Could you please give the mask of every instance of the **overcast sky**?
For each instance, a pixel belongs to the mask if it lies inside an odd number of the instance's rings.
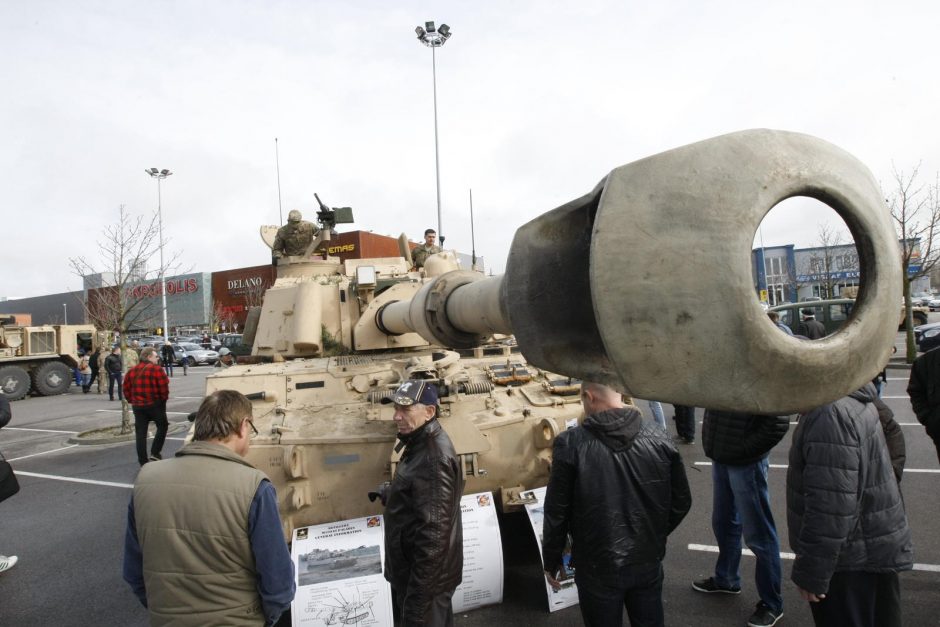
[[[172,169],[162,194],[167,253],[187,268],[209,272],[269,262],[270,255],[258,236],[259,225],[279,223],[274,137],[279,139],[283,215],[295,207],[313,218],[316,192],[330,205],[354,207],[356,228],[419,240],[425,227],[436,225],[431,52],[416,40],[413,27],[429,19],[450,24],[454,36],[437,54],[443,229],[449,247],[471,251],[468,189],[473,189],[477,253],[500,273],[515,229],[533,217],[588,192],[612,168],[658,152],[734,130],[765,127],[812,133],[860,157],[882,183],[890,180],[892,163],[905,170],[919,163],[930,180],[940,167],[940,87],[936,35],[940,11],[935,2],[689,2],[537,1],[493,2],[186,1],[118,2],[7,0],[0,4],[0,196],[3,224],[1,296],[23,297],[82,288],[67,260],[81,253],[92,257],[105,225],[116,222],[120,204],[140,216],[156,210],[157,186],[142,170],[151,167]],[[813,244],[818,213],[790,208],[763,225],[764,244]]]

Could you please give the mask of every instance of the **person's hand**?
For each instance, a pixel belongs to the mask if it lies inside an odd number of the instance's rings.
[[[544,573],[547,581],[555,593],[560,590],[561,586],[560,582],[547,570],[545,570]]]
[[[812,603],[820,602],[826,598],[826,594],[816,594],[803,589],[798,587],[799,592],[802,598],[806,601]]]

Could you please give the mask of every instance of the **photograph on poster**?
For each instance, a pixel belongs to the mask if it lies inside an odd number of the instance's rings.
[[[315,548],[311,551],[299,556],[298,582],[300,586],[310,585],[328,581],[336,581],[356,577],[378,574],[382,574],[382,564],[380,548],[377,544],[341,550],[335,550]]]
[[[383,577],[384,552],[383,520],[380,515],[307,527],[295,531],[291,549],[298,585],[291,612],[293,626],[316,627],[336,625],[384,626],[392,624],[392,608],[390,587]]]

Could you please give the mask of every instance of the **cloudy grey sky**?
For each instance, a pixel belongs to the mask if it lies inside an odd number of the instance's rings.
[[[501,272],[514,229],[533,217],[587,192],[613,167],[680,145],[745,128],[768,127],[810,133],[837,144],[861,159],[881,181],[889,181],[892,163],[931,174],[940,168],[936,31],[940,9],[928,1],[619,2],[602,0],[489,2],[237,1],[120,2],[8,0],[0,4],[0,197],[3,225],[1,296],[30,296],[82,287],[69,268],[68,257],[93,253],[104,225],[115,222],[121,205],[143,216],[156,209],[156,187],[143,168],[170,168],[174,173],[162,187],[167,251],[184,266],[207,272],[269,262],[269,252],[258,237],[258,226],[279,223],[274,137],[279,137],[283,213],[296,207],[313,217],[316,191],[328,204],[353,206],[358,228],[391,235],[407,232],[416,240],[426,226],[436,226],[430,51],[415,40],[414,27],[429,19],[450,24],[454,36],[437,54],[443,224],[448,246],[470,252],[469,188],[473,189],[477,253]],[[809,245],[815,237],[814,216],[797,208],[774,212],[763,228],[764,243]]]

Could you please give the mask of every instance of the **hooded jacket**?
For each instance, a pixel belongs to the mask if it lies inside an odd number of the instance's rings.
[[[793,435],[787,479],[787,512],[790,544],[796,554],[791,578],[800,588],[816,594],[827,594],[831,575],[837,571],[892,572],[911,569],[913,564],[911,533],[881,424],[873,400],[877,395],[873,384],[868,385],[846,397],[812,411],[802,417]]]
[[[406,447],[399,462],[393,479],[388,488],[385,513],[385,531],[386,551],[385,576],[397,594],[404,594],[404,625],[424,625],[433,598],[445,592],[453,593],[461,581],[463,566],[463,546],[460,501],[463,490],[463,479],[459,462],[451,441],[436,418],[411,434],[398,436]]]
[[[602,581],[614,581],[624,567],[661,561],[665,553],[667,536],[676,528],[691,508],[691,495],[681,456],[664,431],[646,421],[634,408],[618,408],[604,411],[587,417],[581,426],[559,434],[554,444],[551,474],[545,501],[543,524],[543,562],[546,570],[553,573],[561,563],[567,535],[572,535],[572,560],[577,570]]]

